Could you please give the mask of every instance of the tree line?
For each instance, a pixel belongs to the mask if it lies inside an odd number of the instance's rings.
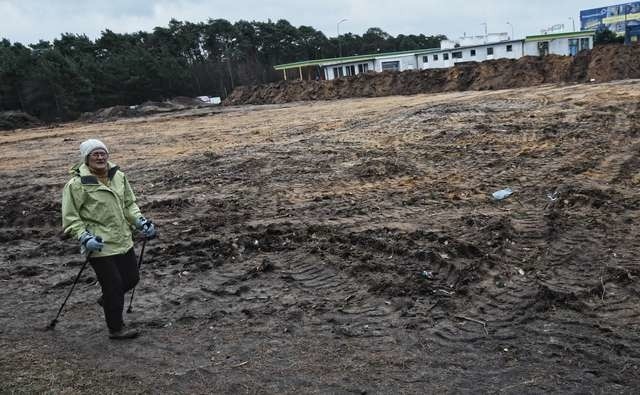
[[[623,44],[625,41],[625,35],[618,35],[607,28],[601,28],[596,31],[594,39],[594,45],[615,44]]]
[[[205,95],[226,97],[235,86],[271,82],[282,78],[282,74],[273,69],[273,65],[306,60],[337,57],[339,51],[343,56],[436,47],[445,36],[401,35],[394,37],[378,28],[370,28],[361,36],[349,33],[329,38],[311,26],[294,27],[286,20],[260,22],[239,21],[233,24],[223,19],[213,19],[200,23],[185,22],[172,19],[166,27],[155,27],[152,32],[118,33],[106,30],[94,41],[83,35],[64,33],[57,39],[26,45],[4,39],[0,42],[0,111],[21,110],[47,121],[76,119],[81,113],[116,105],[134,105],[150,100],[159,101],[178,96],[194,96]]]

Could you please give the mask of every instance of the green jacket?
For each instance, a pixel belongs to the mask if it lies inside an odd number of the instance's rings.
[[[100,183],[90,170],[86,164],[78,164],[71,169],[72,179],[64,186],[62,204],[62,224],[65,232],[78,239],[85,230],[102,237],[104,244],[102,251],[91,253],[95,257],[108,256],[126,253],[133,245],[132,231],[135,227],[136,219],[142,216],[131,187],[124,173],[116,166],[109,161],[108,177],[111,185],[107,186]]]

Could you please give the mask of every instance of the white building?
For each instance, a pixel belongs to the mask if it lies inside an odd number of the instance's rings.
[[[422,53],[417,53],[418,64],[420,69],[444,68],[453,67],[456,63],[467,62],[481,62],[487,60],[506,58],[511,59],[516,59],[523,56],[523,40],[511,40],[506,33],[500,33],[485,36],[463,37],[456,41],[445,40],[441,42],[441,48],[437,51],[432,50]]]
[[[296,77],[301,79],[321,79],[330,80],[346,76],[352,76],[367,72],[398,71],[421,69],[447,68],[463,62],[479,62],[496,59],[517,59],[524,56],[543,56],[551,54],[570,56],[574,56],[580,51],[593,48],[595,31],[576,32],[529,36],[524,39],[512,40],[507,33],[497,33],[484,36],[465,36],[456,41],[443,40],[439,48],[345,57],[298,62],[278,65],[273,68],[283,71],[284,79],[288,77],[287,70],[296,70]]]
[[[579,51],[592,49],[594,44],[595,31],[580,31],[582,32],[565,33],[549,34],[545,35],[529,36],[524,39],[524,56],[544,56],[549,54],[553,54],[567,56],[575,56]]]
[[[373,71],[377,72],[388,71],[399,71],[412,70],[418,68],[416,55],[416,51],[404,51],[400,52],[384,53],[372,55],[337,58],[316,61],[315,64],[321,68],[323,72],[323,79],[329,80],[345,76],[350,76]],[[279,65],[275,67],[278,70]]]

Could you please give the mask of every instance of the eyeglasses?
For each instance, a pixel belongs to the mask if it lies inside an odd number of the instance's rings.
[[[92,152],[89,156],[93,158],[106,158],[110,155],[108,153],[104,152]]]

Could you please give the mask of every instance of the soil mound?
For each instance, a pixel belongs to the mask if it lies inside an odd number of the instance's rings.
[[[41,123],[38,119],[26,113],[17,111],[8,111],[6,112],[0,112],[0,130],[12,130],[17,129],[28,128],[40,125]]]
[[[588,82],[594,80],[598,82],[635,78],[640,78],[640,45],[626,46],[613,44],[599,46],[590,51],[585,51],[574,57],[551,55],[544,57],[523,57],[516,60],[503,59],[481,62],[460,63],[449,69],[433,69],[417,71],[370,73],[328,81],[280,81],[270,84],[255,86],[243,86],[236,88],[224,102],[225,105],[257,104],[276,104],[294,101],[325,100],[354,97],[368,97],[471,90],[486,90],[528,87],[546,83],[579,82]]]
[[[635,45],[631,46],[617,45],[608,45],[599,47],[590,53],[590,61],[587,76],[588,79],[594,79],[599,82],[624,79],[636,78],[640,78],[640,45]]]
[[[170,100],[161,102],[155,101],[148,101],[136,106],[116,106],[100,109],[94,112],[82,114],[81,120],[92,123],[95,122],[101,122],[113,120],[121,118],[133,117],[178,111],[189,109],[199,108],[214,105],[195,98],[179,96]]]

